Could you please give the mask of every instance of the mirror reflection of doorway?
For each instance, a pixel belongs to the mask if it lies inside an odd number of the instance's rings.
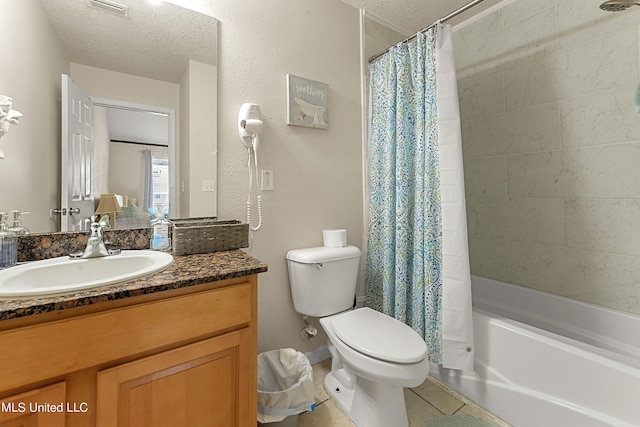
[[[134,207],[134,212],[141,212],[155,218],[158,209],[169,216],[174,201],[171,196],[172,150],[173,145],[174,113],[172,109],[128,103],[114,100],[91,98],[66,75],[62,75],[62,172],[61,183],[62,191],[60,215],[62,231],[87,231],[98,202],[102,194],[116,194],[121,208]]]
[[[173,109],[137,104],[128,103],[121,101],[93,97],[96,107],[105,109],[103,115],[106,122],[105,136],[96,139],[96,160],[107,166],[97,167],[98,173],[104,175],[97,181],[103,184],[96,194],[115,194],[126,195],[129,200],[133,199],[134,204],[153,217],[159,207],[168,218],[175,209],[175,114]]]
[[[62,151],[62,188],[61,231],[82,231],[87,230],[95,208],[101,194],[117,194],[121,207],[133,205],[154,218],[159,208],[170,218],[176,211],[175,186],[175,110],[168,108],[138,104],[104,98],[88,97],[68,76],[62,75],[63,84]],[[77,124],[86,122],[88,127],[86,131],[79,129]]]

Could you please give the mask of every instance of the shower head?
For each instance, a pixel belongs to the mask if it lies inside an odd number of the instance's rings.
[[[623,11],[633,6],[640,6],[640,1],[636,0],[608,0],[599,6],[602,10],[610,12],[616,12]]]

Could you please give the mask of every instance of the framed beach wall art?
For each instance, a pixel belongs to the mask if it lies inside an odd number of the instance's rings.
[[[287,124],[291,125],[323,129],[328,129],[329,120],[328,119],[328,85],[324,83],[319,82],[296,76],[291,74],[286,74],[287,100]]]

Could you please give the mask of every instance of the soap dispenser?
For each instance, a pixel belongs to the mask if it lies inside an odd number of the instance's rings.
[[[151,249],[161,251],[169,251],[171,248],[171,242],[169,234],[170,223],[165,217],[161,206],[158,206],[157,210],[156,217],[151,223],[153,230],[153,238],[151,244]]]
[[[7,230],[11,231],[17,235],[17,236],[30,234],[30,230],[22,225],[21,212],[17,210],[10,211],[10,221]]]
[[[16,265],[17,263],[17,235],[6,228],[7,214],[4,212],[0,212],[0,268],[4,268]]]

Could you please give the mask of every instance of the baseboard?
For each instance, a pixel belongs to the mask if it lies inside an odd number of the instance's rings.
[[[311,365],[321,362],[325,360],[330,359],[331,355],[329,351],[327,345],[320,347],[311,351],[305,353],[305,354],[309,360]]]

